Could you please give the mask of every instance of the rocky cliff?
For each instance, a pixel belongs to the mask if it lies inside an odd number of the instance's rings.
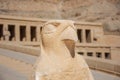
[[[104,23],[105,29],[105,31],[109,33],[110,34],[115,34],[120,35],[120,0],[0,0],[0,14],[9,15],[19,16],[34,17],[42,18],[59,19],[69,19],[83,21],[96,22],[100,22]]]

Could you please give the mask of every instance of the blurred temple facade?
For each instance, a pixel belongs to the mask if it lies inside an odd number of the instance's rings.
[[[120,75],[120,40],[120,36],[110,35],[106,35],[104,34],[103,25],[102,23],[98,23],[82,22],[75,22],[75,25],[77,29],[78,40],[76,43],[76,47],[75,49],[77,54],[78,54],[84,57],[90,68],[98,70],[100,70],[114,74],[119,75]],[[48,20],[45,20],[37,18],[26,18],[22,17],[6,16],[0,15],[0,44],[4,43],[8,42],[6,43],[16,44],[16,43],[20,45],[25,46],[39,47],[40,43],[40,29],[41,25],[47,21]],[[0,48],[4,48],[4,46],[0,46]],[[28,53],[29,55],[29,50]]]

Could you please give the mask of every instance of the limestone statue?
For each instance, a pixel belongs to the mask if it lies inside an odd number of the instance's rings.
[[[5,27],[3,35],[4,35],[5,41],[9,41],[9,38],[11,34],[10,33],[7,27]]]
[[[36,38],[33,38],[32,41],[35,42],[36,40]]]
[[[15,37],[14,38],[13,36],[12,41],[15,41]]]
[[[3,41],[4,39],[5,38],[1,37],[0,40]]]
[[[35,70],[35,80],[93,80],[93,78],[89,69],[86,63],[83,58],[79,55],[75,54],[75,43],[77,40],[76,30],[73,21],[63,20],[57,20],[53,21],[49,21],[42,26],[41,31],[41,52],[40,56],[37,61],[36,63]]]
[[[26,39],[27,38],[23,37],[22,41],[26,41]]]

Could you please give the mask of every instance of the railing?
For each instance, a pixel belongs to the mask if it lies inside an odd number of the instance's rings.
[[[107,60],[96,58],[85,57],[87,63],[89,67],[93,69],[102,71],[114,74],[115,75],[116,75],[120,76],[120,63],[116,62],[117,61]]]
[[[25,54],[33,55],[34,56],[39,56],[40,54],[40,47],[36,48],[38,47],[25,46],[19,45],[16,43],[16,45],[14,45],[11,43],[7,43],[7,44],[4,42],[5,43],[1,42],[0,43],[0,48],[6,49],[14,51],[21,52]]]

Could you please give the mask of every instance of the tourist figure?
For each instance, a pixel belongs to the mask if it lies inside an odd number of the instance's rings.
[[[10,33],[6,27],[5,28],[5,29],[3,34],[5,41],[9,41],[10,35]]]

